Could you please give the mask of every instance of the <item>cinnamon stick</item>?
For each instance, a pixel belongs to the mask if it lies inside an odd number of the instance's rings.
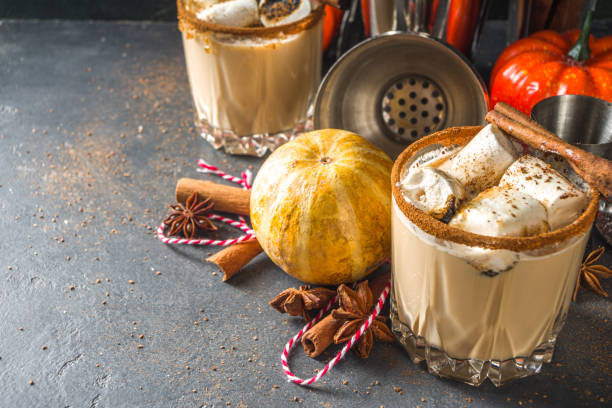
[[[579,175],[591,186],[602,194],[608,201],[612,199],[612,162],[569,144],[530,119],[525,115],[508,105],[500,102],[495,106],[494,110],[488,112],[485,119],[497,126],[522,142],[534,148],[554,153],[566,158]]]
[[[184,204],[189,195],[194,192],[198,193],[199,199],[203,199],[209,196],[214,203],[214,210],[219,211],[248,216],[250,207],[250,191],[239,188],[218,184],[211,181],[205,181],[188,178],[182,178],[178,180],[176,188],[176,200]]]
[[[306,355],[312,358],[316,357],[322,353],[326,348],[332,344],[334,335],[344,322],[344,320],[339,320],[332,317],[330,313],[308,330],[303,336],[301,341]],[[390,272],[386,272],[378,276],[369,282],[369,286],[375,302],[381,294],[390,278]]]
[[[262,248],[256,239],[237,243],[225,248],[206,259],[206,261],[216,264],[224,272],[223,280],[224,282],[228,280],[238,272],[256,256],[262,251]]]

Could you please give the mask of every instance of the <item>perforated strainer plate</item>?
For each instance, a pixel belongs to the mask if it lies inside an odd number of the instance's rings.
[[[488,99],[484,83],[470,62],[448,45],[423,33],[394,33],[384,34],[365,40],[340,57],[325,76],[315,98],[313,120],[315,128],[333,128],[350,130],[366,138],[394,158],[416,139],[447,127],[481,124],[488,109]]]
[[[443,128],[446,120],[446,112],[447,102],[441,89],[435,82],[425,76],[417,75],[408,75],[394,81],[390,87],[384,92],[380,104],[383,120],[394,139],[399,142],[411,142],[421,137]]]

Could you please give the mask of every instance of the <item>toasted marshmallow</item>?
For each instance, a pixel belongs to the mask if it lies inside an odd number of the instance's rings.
[[[464,197],[464,190],[460,183],[452,177],[438,169],[430,167],[419,167],[409,171],[400,183],[400,187],[406,199],[416,207],[437,219],[447,222],[455,213]]]
[[[516,160],[506,171],[500,181],[500,186],[510,187],[528,194],[542,203],[548,212],[548,222],[552,230],[563,227],[573,222],[583,212],[588,200],[586,194],[579,189],[562,175],[545,162],[533,156],[525,155]]]
[[[486,189],[496,185],[507,168],[514,162],[518,155],[510,139],[495,125],[489,124],[483,128],[480,132],[457,153],[436,166],[456,179],[462,184],[468,194],[473,196]]]
[[[495,186],[482,192],[472,200],[462,207],[458,213],[450,220],[449,225],[477,234],[491,236],[511,236],[522,237],[540,234],[549,231],[546,210],[542,204],[531,196],[512,188]]]
[[[310,0],[261,0],[259,4],[261,24],[265,26],[276,26],[286,24],[297,21],[309,15],[311,11],[311,5]]]
[[[203,21],[233,27],[245,27],[255,25],[259,25],[259,13],[257,5],[257,0],[231,0],[213,4],[208,7],[201,10],[196,14],[197,18]]]
[[[228,0],[192,0],[192,3],[196,6],[201,9],[210,7],[211,6],[220,3],[230,1]]]

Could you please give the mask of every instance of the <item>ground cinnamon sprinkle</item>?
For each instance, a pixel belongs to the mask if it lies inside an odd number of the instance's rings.
[[[393,200],[408,219],[423,231],[435,237],[460,244],[488,249],[505,249],[517,252],[533,250],[564,242],[569,238],[585,232],[590,228],[596,216],[599,200],[599,193],[591,188],[590,193],[590,201],[584,212],[572,223],[562,228],[550,232],[528,237],[494,237],[475,234],[448,225],[424,213],[405,200],[399,187],[402,173],[408,160],[426,146],[437,143],[444,146],[463,145],[473,138],[482,128],[482,126],[474,126],[470,127],[453,127],[440,131],[414,142],[402,152],[393,165],[391,177]]]
[[[324,8],[320,6],[315,8],[309,15],[297,21],[276,26],[264,27],[232,27],[208,22],[198,19],[186,6],[186,0],[177,0],[177,7],[179,23],[179,29],[192,38],[194,34],[201,33],[207,33],[211,32],[227,34],[242,35],[264,37],[273,37],[282,34],[292,34],[301,32],[317,24],[324,15]]]

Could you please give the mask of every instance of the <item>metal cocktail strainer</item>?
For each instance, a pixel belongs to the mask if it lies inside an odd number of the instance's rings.
[[[365,40],[351,49],[334,64],[321,83],[314,104],[314,128],[338,128],[350,130],[368,139],[394,158],[409,144],[426,135],[450,126],[476,125],[482,123],[488,108],[487,89],[478,73],[466,58],[451,46],[427,33],[412,33],[393,31]]]

